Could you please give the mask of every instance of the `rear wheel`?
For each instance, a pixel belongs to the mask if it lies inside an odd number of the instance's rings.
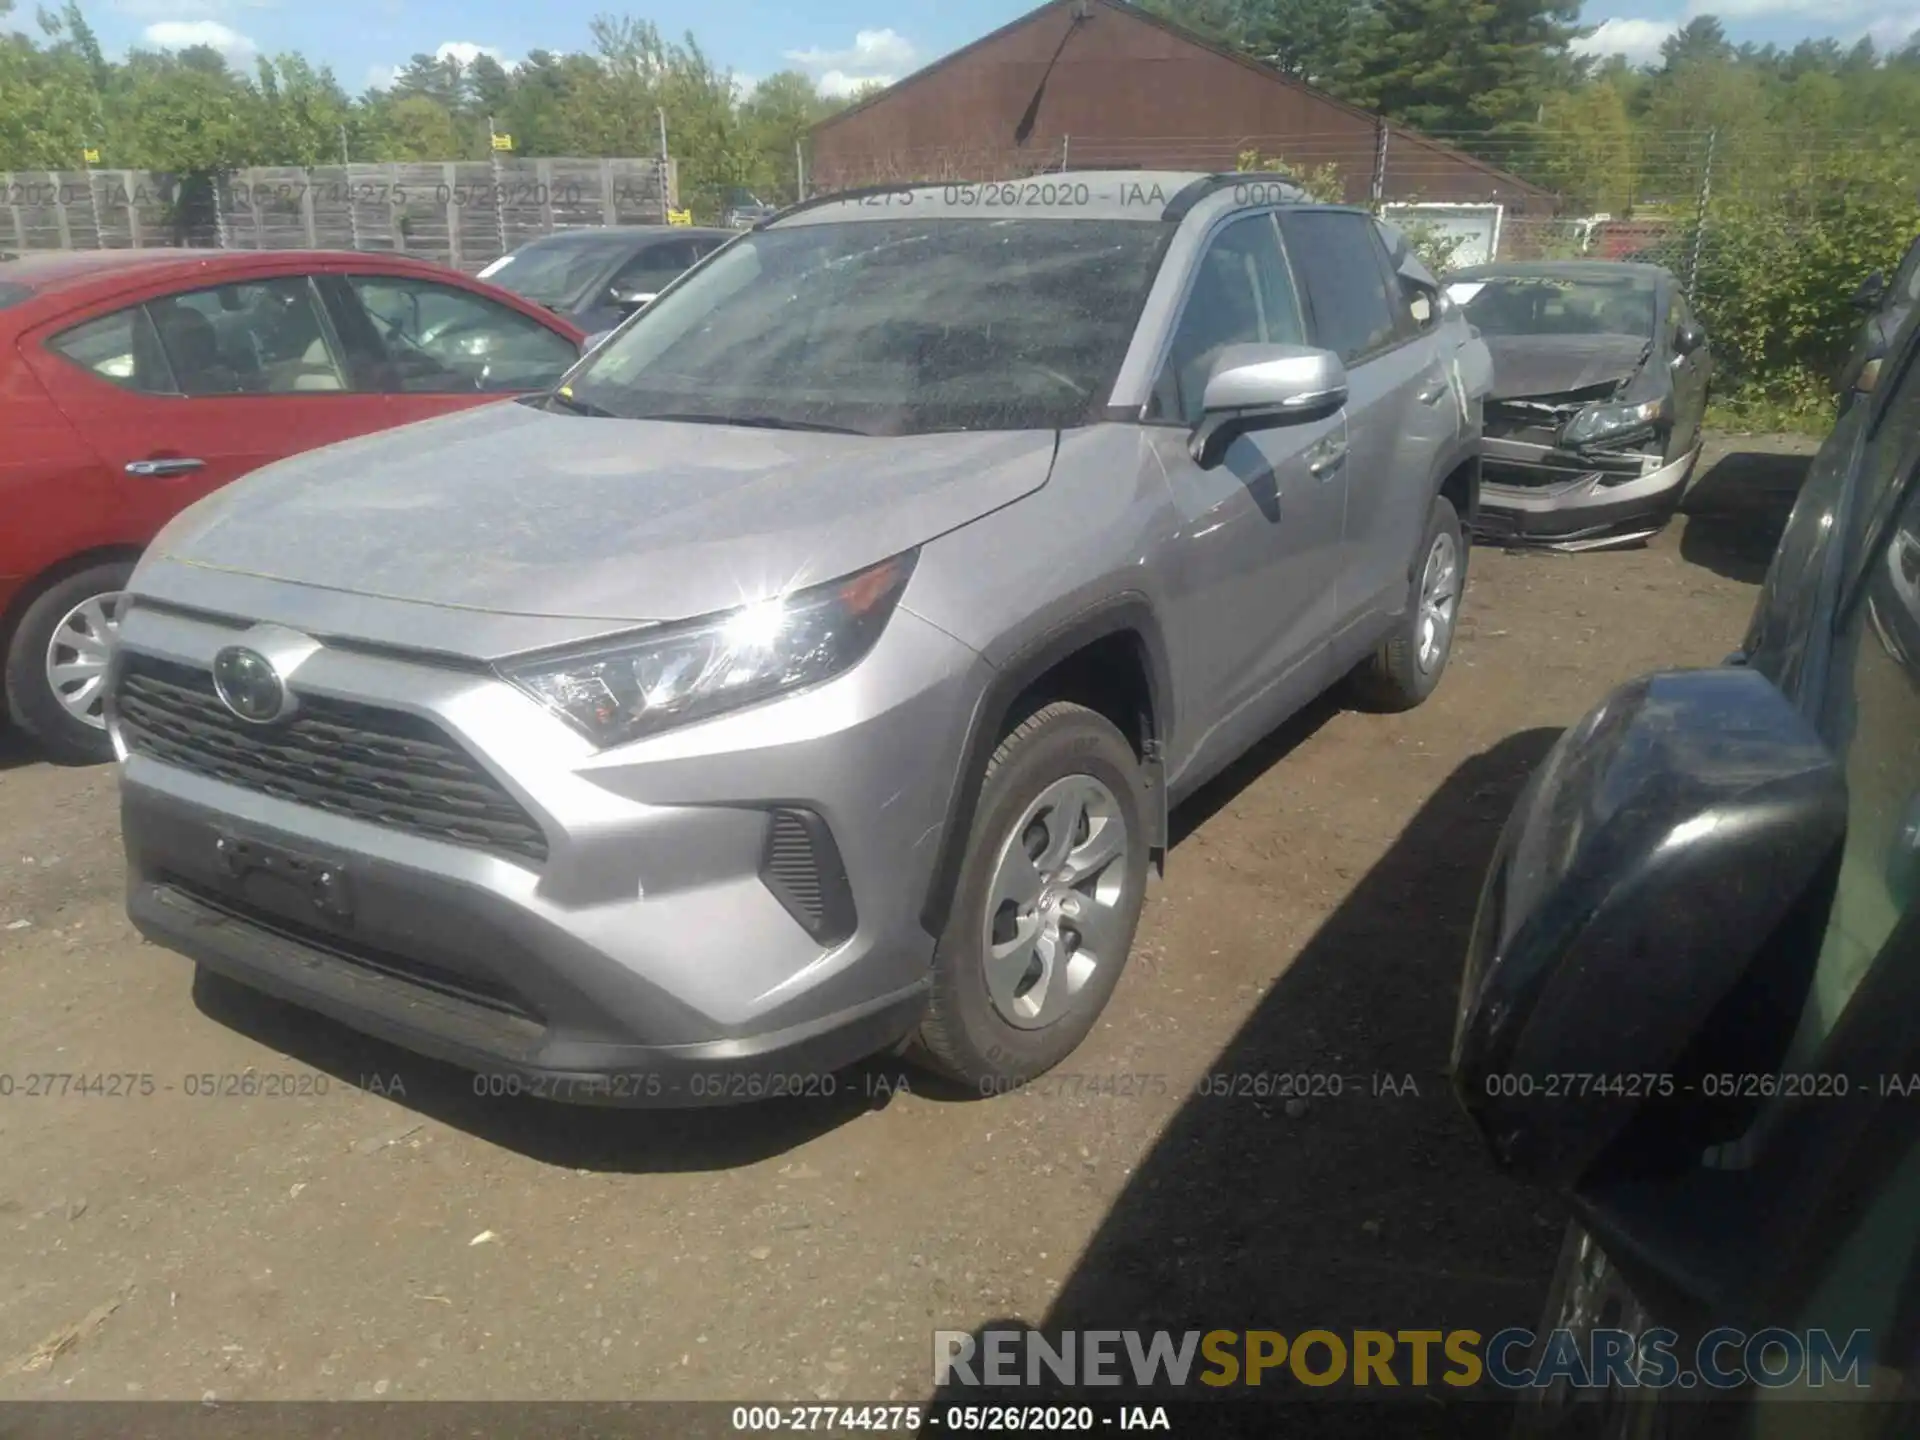
[[[1456,512],[1448,498],[1439,495],[1433,502],[1425,535],[1410,582],[1406,612],[1385,641],[1349,677],[1349,690],[1355,700],[1368,709],[1400,712],[1421,704],[1436,688],[1450,656],[1466,572],[1467,548]]]
[[[108,651],[118,623],[122,594],[134,568],[130,562],[111,562],[68,575],[47,588],[23,612],[8,649],[5,667],[5,690],[9,717],[52,759],[63,764],[91,764],[111,760],[114,754],[105,728],[104,707]]]
[[[1058,701],[1035,712],[1005,737],[989,762],[945,932],[936,947],[930,1006],[915,1039],[915,1056],[930,1067],[984,1094],[1023,1083],[1055,1066],[1081,1043],[1108,1001],[1128,957],[1141,910],[1148,862],[1145,789],[1138,760],[1125,736],[1101,714],[1078,705]]]

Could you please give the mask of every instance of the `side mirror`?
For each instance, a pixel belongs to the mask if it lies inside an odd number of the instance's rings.
[[[618,289],[613,291],[610,298],[613,304],[624,312],[631,313],[649,304],[657,297],[657,293],[626,289]]]
[[[1334,352],[1303,346],[1244,344],[1224,347],[1215,360],[1204,389],[1201,418],[1190,439],[1189,448],[1194,461],[1204,469],[1218,465],[1235,437],[1253,430],[1327,415],[1347,402],[1348,382],[1343,363]]]
[[[1674,348],[1677,355],[1684,356],[1691,354],[1705,345],[1707,338],[1703,329],[1696,323],[1688,323],[1680,327],[1676,333],[1674,341]]]
[[[1702,1150],[1744,1134],[1762,1101],[1715,1082],[1724,1074],[1773,1073],[1785,1055],[1810,987],[1847,826],[1847,793],[1841,768],[1811,726],[1764,675],[1747,668],[1658,673],[1620,687],[1558,741],[1515,805],[1485,880],[1465,968],[1451,1061],[1455,1092],[1503,1168],[1570,1188],[1582,1180],[1673,1173],[1698,1163]]]
[[[1885,300],[1888,288],[1888,282],[1884,272],[1876,271],[1870,273],[1855,291],[1850,302],[1854,308],[1870,312],[1878,309]]]

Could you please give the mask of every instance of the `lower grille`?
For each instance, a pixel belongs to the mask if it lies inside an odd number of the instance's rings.
[[[504,985],[469,973],[452,971],[388,951],[370,947],[209,890],[177,876],[161,874],[160,881],[202,907],[361,969],[395,979],[536,1025],[546,1023],[538,1011],[519,994]]]
[[[825,820],[813,811],[782,808],[772,812],[760,873],[762,881],[812,938],[823,944],[837,944],[851,936],[856,926],[852,898],[841,857]]]
[[[546,861],[547,839],[537,823],[489,772],[430,720],[404,712],[317,696],[302,696],[299,711],[284,723],[256,726],[234,716],[219,699],[208,671],[130,652],[123,659],[113,699],[122,735],[130,751],[245,788],[408,833],[522,860]]]

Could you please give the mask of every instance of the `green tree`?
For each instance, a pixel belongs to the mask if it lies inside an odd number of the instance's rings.
[[[1577,34],[1578,4],[1551,0],[1375,0],[1355,26],[1338,77],[1341,89],[1354,101],[1431,133],[1461,136],[1507,133],[1535,118],[1550,80],[1565,73],[1568,41]]]
[[[192,47],[173,55],[134,51],[110,99],[114,152],[124,165],[182,174],[211,175],[256,163],[265,158],[256,93],[227,68],[224,59],[206,47]]]
[[[1623,215],[1632,210],[1638,182],[1638,147],[1622,90],[1613,84],[1599,81],[1550,94],[1541,104],[1529,167],[1531,177],[1556,189],[1568,206],[1578,212]]]
[[[1689,66],[1705,63],[1722,63],[1734,58],[1733,48],[1728,42],[1721,22],[1713,15],[1703,15],[1690,20],[1662,42],[1661,49],[1664,70],[1670,74],[1680,72]]]

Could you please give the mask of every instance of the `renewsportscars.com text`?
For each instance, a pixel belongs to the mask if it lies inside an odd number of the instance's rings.
[[[1049,1333],[1020,1329],[933,1332],[933,1372],[935,1386],[997,1388],[1057,1386],[1205,1387],[1488,1388],[1511,1391],[1566,1384],[1579,1389],[1625,1388],[1730,1390],[1745,1387],[1867,1388],[1873,1359],[1870,1332],[1715,1329],[1689,1343],[1671,1329],[1536,1332],[1514,1327],[1487,1335],[1471,1330],[1134,1331],[1088,1330]]]

